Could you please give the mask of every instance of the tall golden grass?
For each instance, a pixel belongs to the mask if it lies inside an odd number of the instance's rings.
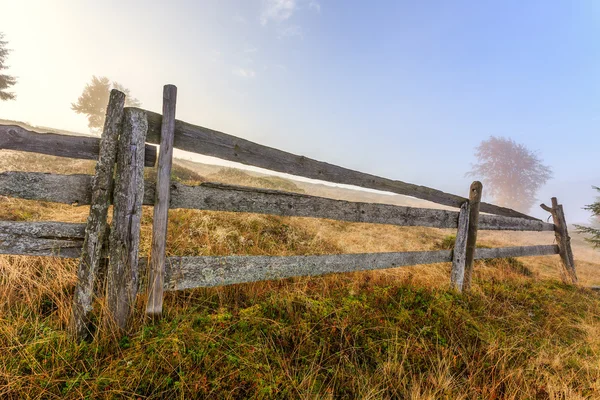
[[[449,289],[449,265],[441,264],[311,278],[296,278],[166,294],[164,318],[150,325],[138,318],[128,335],[111,339],[99,331],[92,343],[75,343],[66,335],[77,261],[38,257],[0,256],[0,398],[218,398],[387,399],[400,398],[423,399],[571,399],[600,398],[600,297],[591,291],[560,283],[560,264],[557,256],[481,261],[476,263],[475,288],[471,294],[458,295]],[[349,223],[325,220],[189,210],[171,210],[167,252],[171,255],[223,255],[227,254],[280,255],[402,251],[440,249],[448,245],[449,230]],[[88,208],[0,198],[0,219],[85,222]],[[0,157],[0,168],[21,169],[73,173],[93,168],[93,163],[76,165],[44,156],[27,164],[28,157],[15,153],[10,162]],[[534,233],[480,232],[481,244],[495,246],[552,243],[552,235]],[[576,245],[575,256],[582,285],[599,284],[597,253]],[[141,253],[148,256],[151,230],[151,209],[143,208]],[[104,310],[101,298],[96,304],[95,316],[98,320]],[[138,315],[142,315],[144,295],[140,295]],[[200,179],[189,173],[187,180]]]

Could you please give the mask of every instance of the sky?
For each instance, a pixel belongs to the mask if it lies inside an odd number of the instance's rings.
[[[8,74],[17,75],[16,101],[0,102],[0,118],[87,133],[87,119],[69,109],[93,75],[105,76],[128,87],[145,109],[160,112],[164,83],[178,86],[177,118],[277,148],[349,168],[467,196],[471,178],[464,177],[474,160],[474,147],[492,135],[511,138],[532,150],[554,170],[554,178],[539,191],[539,202],[549,203],[553,195],[564,205],[568,222],[587,222],[590,214],[581,207],[594,201],[593,185],[600,185],[600,2],[593,0],[563,1],[438,1],[260,0],[134,1],[0,0],[0,28],[11,49]],[[543,219],[549,215],[534,205],[530,213]]]

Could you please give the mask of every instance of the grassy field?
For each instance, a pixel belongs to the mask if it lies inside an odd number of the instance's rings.
[[[169,399],[173,398],[430,399],[571,399],[600,398],[600,296],[588,289],[562,284],[558,256],[482,261],[476,263],[474,292],[461,296],[449,290],[449,264],[441,264],[311,278],[299,278],[170,293],[166,295],[164,319],[148,325],[137,320],[128,336],[113,338],[100,332],[92,343],[72,343],[65,333],[75,279],[76,261],[33,257],[1,256],[0,261],[0,398],[134,398]],[[171,210],[167,254],[180,255],[268,254],[277,255],[432,250],[452,246],[451,231],[429,228],[412,228],[236,213]],[[89,209],[0,197],[0,220],[54,220],[84,223]],[[231,169],[213,169],[206,175],[180,162],[173,177],[185,182],[218,181],[310,193],[311,187],[280,178],[258,176]],[[1,151],[0,169],[69,173],[92,173],[94,163]],[[574,251],[582,287],[599,283],[600,254],[574,238]],[[481,245],[498,246],[552,243],[553,237],[545,233],[480,232]],[[144,208],[141,254],[148,255],[151,229],[151,209]],[[95,315],[100,318],[104,306],[98,301]],[[145,299],[139,296],[139,316]]]

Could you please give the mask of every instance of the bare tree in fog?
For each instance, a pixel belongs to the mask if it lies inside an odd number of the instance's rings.
[[[103,128],[106,109],[109,99],[111,89],[116,89],[126,94],[125,106],[130,107],[139,107],[141,103],[135,98],[130,95],[130,90],[116,82],[112,82],[106,77],[99,77],[93,76],[91,82],[86,85],[82,93],[79,97],[77,102],[71,104],[72,110],[79,114],[85,114],[88,119],[88,126],[93,132],[98,132]]]
[[[0,100],[10,100],[15,99],[16,95],[12,92],[8,92],[5,90],[16,84],[16,77],[0,73]],[[7,57],[11,50],[6,48],[8,42],[4,40],[4,34],[0,31],[0,71],[9,68],[5,63]]]
[[[585,239],[589,242],[592,243],[594,247],[600,248],[600,197],[598,197],[596,202],[590,205],[585,206],[584,209],[591,211],[593,216],[591,226],[586,226],[576,225],[578,232],[585,234],[590,235],[590,237]],[[599,192],[600,192],[600,187],[592,187]]]
[[[526,213],[536,200],[536,193],[552,176],[552,171],[550,167],[543,164],[539,157],[523,145],[518,144],[511,139],[493,136],[481,142],[476,149],[476,155],[478,162],[472,166],[472,170],[465,175],[482,180],[485,186],[484,192],[489,193],[495,200],[497,204],[515,209]]]

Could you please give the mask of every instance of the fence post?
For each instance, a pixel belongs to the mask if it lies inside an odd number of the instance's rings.
[[[468,233],[467,236],[465,258],[465,267],[463,287],[464,292],[471,290],[474,259],[478,229],[479,213],[479,209],[482,193],[482,183],[478,181],[474,181],[470,186],[469,203]]]
[[[118,329],[122,330],[126,329],[135,304],[138,287],[139,276],[138,269],[138,255],[140,235],[140,229],[144,183],[143,177],[145,142],[147,131],[147,119],[144,111],[136,109],[125,109],[121,135],[118,148],[113,215],[109,243],[110,255],[107,274],[107,284],[108,324],[114,323]]]
[[[125,94],[113,89],[110,94],[105,121],[100,143],[99,158],[95,168],[95,173],[92,183],[92,194],[90,212],[87,222],[85,237],[77,274],[78,279],[75,289],[69,328],[70,334],[78,340],[90,338],[90,322],[89,315],[92,310],[92,304],[95,278],[101,266],[104,253],[102,248],[105,243],[107,228],[107,216],[112,193],[114,167],[116,159],[118,138],[123,116]]]
[[[461,207],[458,220],[458,226],[455,243],[453,251],[453,255],[451,275],[451,287],[457,291],[461,292],[463,288],[465,269],[468,230],[469,224],[469,219],[470,205],[468,201],[465,201]]]
[[[555,227],[555,235],[556,241],[559,247],[559,254],[561,258],[562,264],[566,271],[568,276],[573,284],[577,283],[576,269],[570,241],[570,238],[562,204],[558,204],[557,197],[552,197],[552,207],[549,207],[544,204],[539,205],[541,208],[551,213]]]
[[[153,223],[151,255],[149,266],[148,297],[146,307],[146,315],[153,318],[159,318],[162,313],[163,303],[163,296],[164,274],[166,255],[166,248],[168,220],[168,214],[170,198],[171,169],[172,163],[175,120],[177,88],[173,85],[165,85],[163,89],[163,113],[161,131],[160,147],[158,163]]]

